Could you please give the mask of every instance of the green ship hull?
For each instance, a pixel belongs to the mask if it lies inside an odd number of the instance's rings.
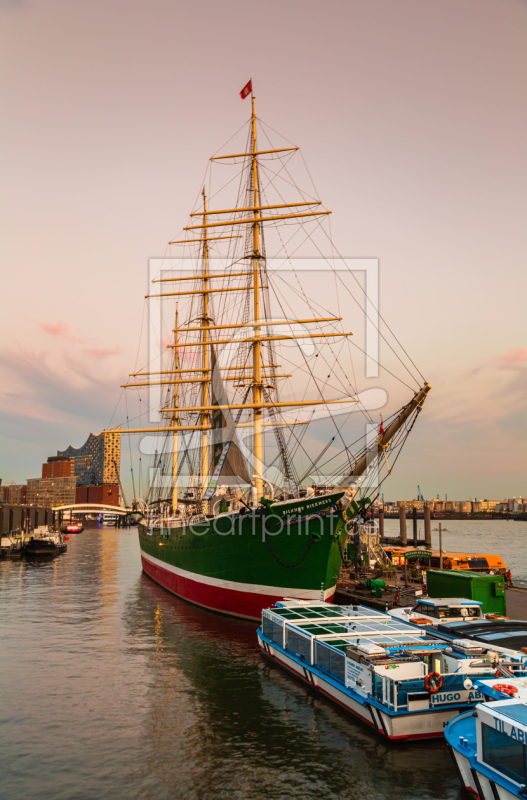
[[[149,527],[144,521],[138,525],[143,571],[156,582],[179,597],[212,610],[259,621],[262,609],[285,597],[331,601],[334,595],[346,539],[346,527],[339,501],[345,492],[339,491],[321,496],[290,500],[240,513],[228,513],[175,527]]]

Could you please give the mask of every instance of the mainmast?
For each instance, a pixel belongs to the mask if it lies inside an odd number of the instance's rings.
[[[209,269],[208,230],[205,226],[203,240],[203,292],[202,341],[202,366],[203,372],[201,396],[201,405],[205,408],[209,404],[208,391],[210,381],[209,368],[209,336],[208,327],[210,323],[209,314]],[[201,457],[200,461],[201,489],[201,496],[206,491],[208,471],[208,432],[207,427],[209,419],[209,411],[204,410],[201,415],[201,422],[204,427],[201,436]],[[204,187],[202,192],[203,200],[203,224],[207,225],[207,200]]]
[[[178,510],[178,432],[177,428],[178,424],[178,413],[175,409],[172,417],[172,421],[174,428],[172,436],[172,514],[176,514]],[[176,376],[179,371],[179,360],[178,335],[178,304],[176,303],[174,338],[175,349],[174,347],[174,372]],[[174,409],[178,407],[178,383],[174,378]]]
[[[260,335],[261,329],[258,325],[260,318],[260,296],[259,278],[260,256],[259,226],[260,208],[258,182],[257,142],[256,130],[255,99],[252,95],[252,170],[254,214],[252,263],[253,267],[253,318],[254,326],[253,359],[253,397],[254,409],[253,413],[254,431],[253,451],[254,455],[254,468],[256,473],[260,474],[263,463],[262,423],[262,395],[263,387],[261,373],[261,348]],[[256,477],[255,482],[258,498],[263,494],[263,482],[260,477]]]
[[[260,267],[263,263],[263,224],[325,216],[332,212],[319,209],[321,200],[309,200],[261,204],[258,155],[283,155],[299,150],[295,146],[258,150],[256,125],[255,98],[251,96],[252,103],[250,145],[245,152],[213,156],[211,160],[248,158],[250,173],[248,189],[251,199],[247,207],[209,209],[203,188],[203,208],[190,213],[191,218],[200,217],[199,224],[186,225],[183,230],[193,235],[198,232],[198,238],[173,239],[169,245],[203,244],[203,268],[200,275],[153,279],[155,283],[168,283],[200,279],[201,284],[194,289],[147,294],[147,298],[172,298],[200,296],[202,313],[200,324],[179,328],[176,321],[176,335],[183,334],[184,342],[176,341],[168,347],[200,347],[202,355],[201,368],[179,369],[179,360],[175,361],[174,372],[134,372],[131,377],[148,377],[148,381],[123,384],[123,387],[142,387],[153,385],[197,383],[201,385],[201,404],[178,407],[178,391],[174,392],[174,408],[164,408],[163,412],[172,412],[171,424],[154,430],[174,434],[173,479],[177,483],[177,431],[199,431],[201,436],[200,468],[202,495],[206,488],[211,466],[209,462],[209,431],[213,430],[210,413],[224,409],[251,411],[251,421],[240,422],[238,427],[252,427],[255,482],[258,498],[263,494],[263,426],[307,424],[301,421],[282,423],[274,419],[274,410],[359,401],[352,397],[331,399],[320,398],[277,402],[264,397],[264,381],[290,377],[275,373],[280,364],[262,364],[262,347],[269,343],[304,339],[307,333],[274,333],[268,326],[292,325],[296,321],[304,324],[339,323],[343,318],[337,317],[268,321],[261,312],[261,294]],[[214,394],[209,388],[212,381],[211,345],[221,347],[233,342],[250,345],[252,352],[252,366],[218,367],[219,371],[235,370],[235,375],[227,376],[226,380],[244,381],[251,369],[252,402],[210,405]],[[209,295],[213,293],[247,293],[247,283],[217,287],[216,279],[252,278],[253,297],[252,320],[248,322],[229,322],[213,325],[209,315]],[[243,239],[238,226],[249,226],[253,234],[249,257],[253,265],[241,271],[210,274],[209,267],[209,246],[219,240]],[[312,339],[344,338],[353,334],[343,331],[321,332],[317,330],[308,332]],[[186,412],[198,412],[197,425],[181,425],[179,414]],[[147,433],[151,428],[128,428],[127,433]],[[230,228],[228,235],[208,229]],[[264,422],[262,414],[270,412],[273,420]],[[253,329],[239,337],[234,330]],[[177,491],[173,496],[173,506],[177,509]],[[199,333],[195,340],[186,335]]]

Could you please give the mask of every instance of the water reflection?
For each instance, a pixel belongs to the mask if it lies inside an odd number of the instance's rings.
[[[301,684],[262,660],[255,642],[255,626],[242,621],[227,620],[178,601],[143,577],[136,596],[127,611],[127,622],[136,643],[139,629],[144,646],[150,638],[152,647],[147,658],[149,715],[142,728],[145,761],[137,767],[135,779],[146,788],[156,772],[159,796],[168,798],[176,785],[181,798],[314,798],[323,797],[356,798],[458,798],[459,788],[447,751],[442,743],[388,746],[373,733],[310,693]]]
[[[179,601],[141,575],[136,532],[90,528],[70,541],[67,553],[50,563],[0,562],[0,674],[2,697],[0,705],[0,797],[4,800],[120,800],[126,798],[165,800],[264,800],[338,798],[456,800],[460,797],[456,777],[444,744],[390,746],[285,674],[261,660],[252,623],[222,617]]]

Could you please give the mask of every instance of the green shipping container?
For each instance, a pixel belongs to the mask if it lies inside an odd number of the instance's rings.
[[[495,613],[506,616],[506,605],[505,576],[482,574],[459,570],[427,570],[427,587],[429,596],[435,598],[459,597],[483,602],[482,608],[484,613]]]

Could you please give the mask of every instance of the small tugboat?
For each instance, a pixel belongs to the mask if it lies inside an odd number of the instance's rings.
[[[65,529],[66,533],[71,534],[80,534],[84,529],[81,523],[76,521],[74,521],[67,524]]]
[[[328,603],[290,600],[276,603],[275,607],[262,611],[262,626],[258,630],[258,641],[263,655],[288,671],[390,740],[403,740],[442,737],[446,723],[461,710],[482,700],[485,695],[473,684],[477,679],[494,677],[497,670],[508,670],[509,675],[527,676],[527,654],[504,655],[472,641],[462,640],[448,642],[432,638],[425,629],[413,629],[386,614],[361,606],[336,606]]]
[[[66,541],[64,535],[59,531],[51,531],[47,526],[42,526],[35,529],[32,536],[26,544],[24,550],[24,555],[29,557],[40,556],[54,556],[66,551],[67,547]]]
[[[475,710],[465,712],[455,717],[446,727],[445,736],[455,763],[457,773],[463,787],[479,800],[509,800],[527,797],[527,680],[513,678],[504,683],[495,681],[477,681],[478,688],[491,700],[477,705]]]

